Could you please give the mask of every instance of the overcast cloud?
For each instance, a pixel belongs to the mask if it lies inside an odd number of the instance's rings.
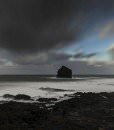
[[[88,68],[87,70],[92,73],[96,73],[91,69],[98,71],[98,67],[88,65],[88,61],[83,61],[83,58],[87,60],[94,57],[100,53],[92,52],[84,53],[86,52],[79,53],[77,52],[73,55],[66,52],[59,53],[60,50],[69,46],[73,44],[80,44],[79,42],[88,37],[91,32],[92,25],[94,29],[98,23],[103,26],[98,27],[99,35],[100,38],[109,37],[110,34],[114,34],[114,29],[112,20],[114,12],[114,1],[112,0],[53,0],[10,0],[12,1],[6,0],[0,0],[0,58],[0,65],[2,69],[2,73],[24,73],[22,74],[37,73],[33,70],[35,70],[39,73],[40,68],[42,68],[38,66],[42,65],[50,71],[44,71],[47,73],[53,73],[54,71],[48,66],[53,65],[62,65],[65,63],[69,63],[71,68],[77,66],[77,64],[80,64],[78,67],[81,72],[81,58],[85,67]],[[100,68],[100,73],[105,73],[103,71],[105,67]],[[106,19],[111,20],[105,24],[104,21]],[[26,68],[29,67],[29,68],[26,72]],[[76,61],[72,63],[71,60]],[[113,53],[110,49],[111,54]],[[85,44],[88,46],[88,43]],[[80,59],[79,61],[76,59]]]

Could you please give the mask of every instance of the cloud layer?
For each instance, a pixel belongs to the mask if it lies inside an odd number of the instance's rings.
[[[0,47],[3,48],[10,50],[17,51],[24,51],[47,50],[52,48],[65,46],[73,41],[82,38],[86,30],[84,30],[86,24],[93,21],[90,20],[93,18],[93,14],[96,19],[99,20],[99,19],[114,12],[113,8],[114,6],[114,2],[111,0],[102,2],[98,0],[94,1],[89,0],[83,1],[85,0],[76,0],[78,1],[72,0],[39,0],[11,0],[13,1],[5,0],[1,0],[0,3],[1,7],[0,20],[1,18],[0,25]]]
[[[1,11],[0,18],[1,18],[0,25],[0,46],[1,48],[5,48],[12,51],[24,51],[47,50],[54,47],[64,44],[66,44],[71,41],[75,39],[75,31],[79,33],[80,31],[78,28],[75,30],[70,26],[74,15],[73,9],[75,8],[73,6],[74,0],[68,1],[70,0],[48,0],[50,1],[44,0],[15,0],[10,1],[6,0],[1,0],[0,3],[1,7]]]
[[[58,52],[64,48],[73,44],[80,44],[79,42],[84,40],[84,38],[88,37],[94,27],[99,23],[103,25],[96,29],[99,33],[100,38],[109,37],[109,35],[113,36],[114,30],[113,20],[109,20],[113,18],[114,10],[114,0],[102,0],[104,1],[96,0],[40,0],[0,0],[0,66],[16,66],[15,70],[16,69],[30,65],[47,65],[48,70],[49,65],[58,63],[63,65],[64,61],[70,64],[72,59],[72,61],[78,62],[77,59],[89,59],[94,57],[98,54],[95,52],[90,52],[86,53],[84,52],[78,53],[78,51],[73,55],[63,52],[62,53]],[[107,18],[110,22],[105,23]],[[87,68],[88,62],[84,63]],[[89,47],[87,42],[85,47]],[[110,53],[114,53],[111,50],[110,48]]]

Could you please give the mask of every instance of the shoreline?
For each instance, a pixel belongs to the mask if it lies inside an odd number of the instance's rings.
[[[114,128],[114,92],[109,93],[105,92],[97,93],[91,93],[93,92],[85,93],[77,92],[77,93],[70,95],[65,95],[70,97],[69,99],[58,102],[50,106],[46,106],[46,102],[49,103],[51,101],[47,98],[41,99],[41,101],[45,101],[45,102],[37,103],[28,103],[16,102],[12,101],[2,104],[0,104],[0,129],[4,129],[7,130],[12,129],[12,130],[16,129],[20,130],[24,130],[28,129],[33,130],[37,129],[40,130],[56,130],[54,129],[61,130],[77,130],[75,129],[82,130],[113,130]]]

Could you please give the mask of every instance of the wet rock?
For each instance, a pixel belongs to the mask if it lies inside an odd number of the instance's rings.
[[[57,75],[57,77],[60,78],[72,78],[72,70],[64,66],[63,66],[58,70]]]
[[[31,97],[27,95],[23,94],[19,94],[15,96],[14,99],[17,100],[31,100]]]
[[[39,98],[38,101],[41,102],[53,102],[58,100],[55,98]]]
[[[3,98],[9,98],[13,99],[15,96],[10,94],[5,94],[4,93]]]
[[[71,91],[69,92],[74,91],[76,90],[70,90],[60,89],[45,87],[47,88],[40,87],[42,88],[38,88],[41,90],[51,92],[60,92]]]
[[[50,129],[57,130],[107,130],[114,130],[114,97],[114,93],[75,93],[73,98],[67,99],[69,100],[64,100],[60,102],[56,102],[54,106],[51,106],[51,110],[43,104],[48,103],[50,104],[54,102],[50,102],[53,101],[58,100],[54,98],[42,98],[38,99],[43,103],[23,103],[11,101],[3,104],[0,104],[0,130],[9,129],[7,130],[12,129],[27,130],[31,128],[31,129],[36,130],[36,129],[41,130],[52,130]],[[81,95],[79,99],[77,95]],[[108,98],[103,98],[104,96]],[[108,106],[107,104],[108,101]]]

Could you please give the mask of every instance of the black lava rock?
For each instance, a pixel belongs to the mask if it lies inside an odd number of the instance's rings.
[[[38,101],[41,102],[53,102],[58,100],[55,98],[39,98]]]
[[[23,94],[19,94],[15,96],[15,100],[31,100],[31,97],[27,95]]]
[[[5,94],[4,93],[3,98],[9,98],[13,99],[15,96],[10,94]]]
[[[64,66],[63,66],[58,70],[57,75],[57,77],[60,78],[72,78],[72,70]]]

